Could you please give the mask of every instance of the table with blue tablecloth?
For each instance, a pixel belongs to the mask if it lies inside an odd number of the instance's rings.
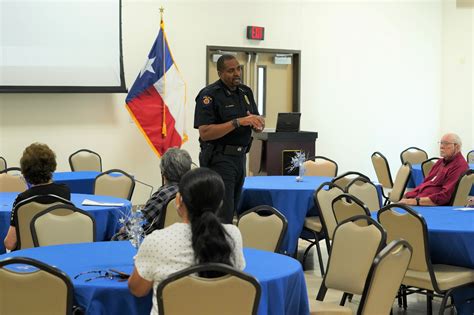
[[[423,182],[424,178],[423,173],[421,168],[421,164],[413,164],[411,174],[407,187],[412,188],[413,188],[419,185]],[[474,184],[473,186],[470,193],[471,196],[474,196]],[[470,169],[474,169],[474,164],[469,164]]]
[[[288,227],[287,232],[282,244],[281,250],[286,253],[292,254],[296,251],[298,239],[303,228],[304,220],[308,213],[314,215],[318,214],[314,206],[313,193],[322,183],[333,180],[331,177],[305,176],[301,182],[297,182],[295,176],[256,176],[252,177],[246,177],[238,209],[238,214],[259,205],[268,205],[272,206],[282,213],[286,218],[288,222]]]
[[[76,171],[74,172],[53,172],[53,181],[56,183],[63,184],[67,185],[72,193],[93,194],[95,178],[101,173],[96,171]]]
[[[152,302],[152,293],[143,298],[137,298],[130,293],[127,286],[127,282],[120,282],[116,279],[97,279],[86,282],[85,280],[95,275],[87,274],[74,279],[74,276],[88,271],[114,269],[129,273],[133,271],[133,257],[136,253],[136,249],[132,247],[128,241],[121,242],[100,242],[51,246],[21,250],[0,256],[0,260],[12,256],[20,256],[33,258],[54,266],[62,270],[70,277],[74,287],[75,304],[83,307],[88,315],[111,314],[144,315],[150,314]],[[300,263],[292,258],[283,255],[251,249],[244,249],[246,267],[244,271],[256,277],[261,285],[262,291],[258,311],[258,315],[309,315],[309,310],[307,291],[304,276]]]
[[[427,224],[431,261],[435,264],[446,264],[464,267],[474,269],[474,208],[470,211],[456,210],[464,208],[458,207],[412,207],[423,216]],[[458,290],[455,295],[455,301],[459,314],[474,314],[474,306],[469,303],[462,303],[467,299],[474,298],[474,287],[471,289],[464,289]],[[373,217],[376,218],[376,213],[373,213]]]
[[[90,213],[95,218],[96,226],[96,240],[100,241],[109,240],[117,231],[120,226],[118,220],[131,210],[131,205],[130,201],[123,199],[114,197],[82,194],[71,194],[71,200],[75,206]],[[5,249],[3,241],[8,231],[10,224],[10,216],[13,203],[18,193],[0,192],[0,253],[4,253]],[[99,202],[122,203],[124,206],[82,206],[83,199],[87,199]]]

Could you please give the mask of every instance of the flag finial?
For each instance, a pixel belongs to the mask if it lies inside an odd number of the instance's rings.
[[[160,12],[161,24],[163,22],[163,18],[164,8],[162,5],[159,10]]]

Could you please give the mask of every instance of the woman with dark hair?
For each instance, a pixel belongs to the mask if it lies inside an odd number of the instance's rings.
[[[215,172],[206,168],[197,168],[189,171],[181,179],[179,185],[179,191],[176,196],[176,201],[178,212],[182,219],[183,223],[176,223],[164,229],[155,231],[146,237],[135,257],[135,268],[128,282],[129,290],[136,296],[146,296],[152,288],[155,295],[158,283],[174,272],[181,270],[196,264],[211,262],[228,264],[242,270],[245,266],[242,248],[242,237],[237,227],[230,224],[222,224],[216,214],[222,203],[224,192],[224,184],[220,176]],[[153,299],[153,308],[151,314],[158,314],[156,296]]]
[[[70,200],[70,190],[66,185],[60,184],[56,184],[52,182],[52,175],[57,166],[55,153],[45,144],[37,143],[33,143],[25,149],[20,160],[20,165],[22,174],[31,187],[27,190],[19,194],[15,200],[13,206],[10,221],[10,227],[4,242],[5,247],[10,250],[14,250],[17,244],[16,225],[16,213],[15,208],[18,203],[31,197],[39,195],[55,195],[64,199]],[[46,204],[58,201],[50,197],[45,197],[40,201]]]

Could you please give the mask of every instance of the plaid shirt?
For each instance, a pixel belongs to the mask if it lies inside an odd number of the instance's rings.
[[[159,188],[151,197],[147,202],[142,212],[147,221],[148,221],[144,228],[146,233],[146,234],[150,234],[154,230],[158,229],[158,224],[160,215],[163,210],[171,199],[173,199],[178,191],[178,183],[167,183]]]

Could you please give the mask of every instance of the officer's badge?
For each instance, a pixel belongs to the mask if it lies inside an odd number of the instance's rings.
[[[212,101],[212,97],[206,95],[205,97],[204,95],[202,101],[204,105],[209,105]]]

